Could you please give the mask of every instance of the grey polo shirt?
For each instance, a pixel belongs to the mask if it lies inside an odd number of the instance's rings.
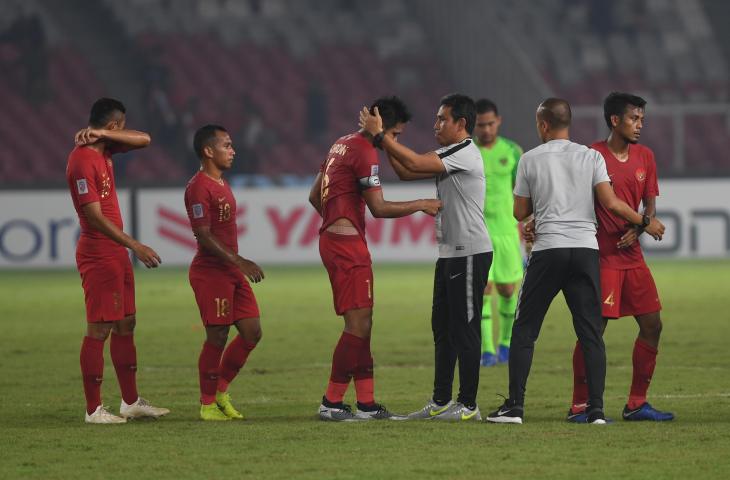
[[[443,163],[446,171],[436,176],[436,186],[439,198],[442,202],[442,208],[435,217],[436,233],[440,258],[462,257],[492,251],[492,245],[487,230],[483,214],[485,190],[485,180],[483,162],[479,151],[469,137],[461,142],[443,147],[435,151]]]
[[[518,196],[531,198],[536,222],[536,240],[532,251],[537,251],[555,248],[584,248],[599,249],[596,237],[596,220],[594,206],[594,188],[597,184],[610,181],[602,154],[587,147],[567,140],[552,140],[523,154],[518,167],[514,192]]]

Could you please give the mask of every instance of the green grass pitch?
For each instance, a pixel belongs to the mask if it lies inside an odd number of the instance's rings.
[[[571,353],[575,338],[563,299],[559,295],[549,313],[538,341],[527,393],[525,425],[519,426],[417,422],[322,423],[315,413],[327,381],[332,351],[343,323],[333,312],[328,281],[322,267],[266,267],[266,281],[254,287],[262,311],[263,339],[230,389],[235,402],[247,417],[246,421],[211,425],[198,420],[197,356],[204,337],[185,269],[136,271],[138,319],[137,340],[140,394],[173,412],[166,418],[117,426],[84,425],[84,406],[78,356],[85,325],[82,293],[76,272],[0,272],[0,478],[310,478],[314,479],[427,478],[481,479],[486,478],[730,478],[730,307],[730,261],[653,261],[652,265],[664,306],[664,328],[657,368],[648,399],[658,408],[674,411],[678,419],[666,424],[616,422],[606,427],[568,424],[564,421],[571,393]],[[373,351],[376,364],[376,398],[398,413],[420,409],[431,393],[433,353],[429,320],[433,265],[376,265]],[[618,419],[631,381],[631,350],[637,327],[631,318],[612,322],[606,334],[608,368],[605,399],[608,416]],[[507,392],[507,367],[482,369],[479,402],[484,415],[502,401],[496,394]],[[117,412],[120,395],[107,349],[103,399]]]

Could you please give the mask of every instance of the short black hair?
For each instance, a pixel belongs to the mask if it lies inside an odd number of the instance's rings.
[[[614,115],[621,117],[625,113],[626,109],[629,105],[643,109],[647,103],[646,100],[638,96],[632,94],[619,92],[612,92],[605,98],[603,107],[604,111],[604,118],[609,129],[613,128],[611,121],[611,117]]]
[[[462,118],[465,118],[465,128],[468,134],[471,135],[473,131],[476,121],[476,106],[473,100],[469,97],[462,94],[455,93],[444,96],[440,102],[440,106],[451,107],[451,116],[455,122]]]
[[[195,133],[193,143],[193,147],[195,152],[199,158],[203,159],[203,150],[205,147],[210,145],[211,141],[215,139],[217,132],[228,132],[225,128],[219,125],[211,124],[200,127]]]
[[[498,108],[496,104],[492,101],[485,98],[483,98],[476,101],[476,109],[477,115],[493,112],[497,116],[499,115]]]
[[[104,127],[112,118],[115,113],[119,112],[125,115],[126,109],[122,102],[118,100],[110,98],[99,98],[92,106],[88,123],[90,127],[99,128]]]
[[[383,122],[383,127],[385,130],[392,128],[399,123],[406,123],[410,120],[412,116],[406,105],[401,99],[395,96],[377,98],[369,109],[372,115],[374,112],[374,107],[378,106],[378,110]]]
[[[568,128],[571,124],[572,118],[572,114],[570,106],[566,100],[558,98],[548,98],[539,105],[538,112],[538,117],[542,120],[548,123],[549,127],[554,130],[558,130]]]

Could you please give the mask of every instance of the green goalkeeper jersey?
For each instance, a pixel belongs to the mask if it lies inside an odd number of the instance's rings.
[[[514,234],[517,222],[513,215],[513,189],[519,160],[523,152],[520,146],[514,142],[503,137],[499,136],[491,148],[484,148],[475,143],[479,148],[483,160],[486,183],[486,192],[484,208],[485,221],[490,235]]]

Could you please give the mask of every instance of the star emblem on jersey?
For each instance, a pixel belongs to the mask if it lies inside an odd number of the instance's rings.
[[[637,181],[642,182],[644,181],[646,177],[646,173],[644,169],[642,168],[640,168],[635,171],[635,176],[637,180]]]

